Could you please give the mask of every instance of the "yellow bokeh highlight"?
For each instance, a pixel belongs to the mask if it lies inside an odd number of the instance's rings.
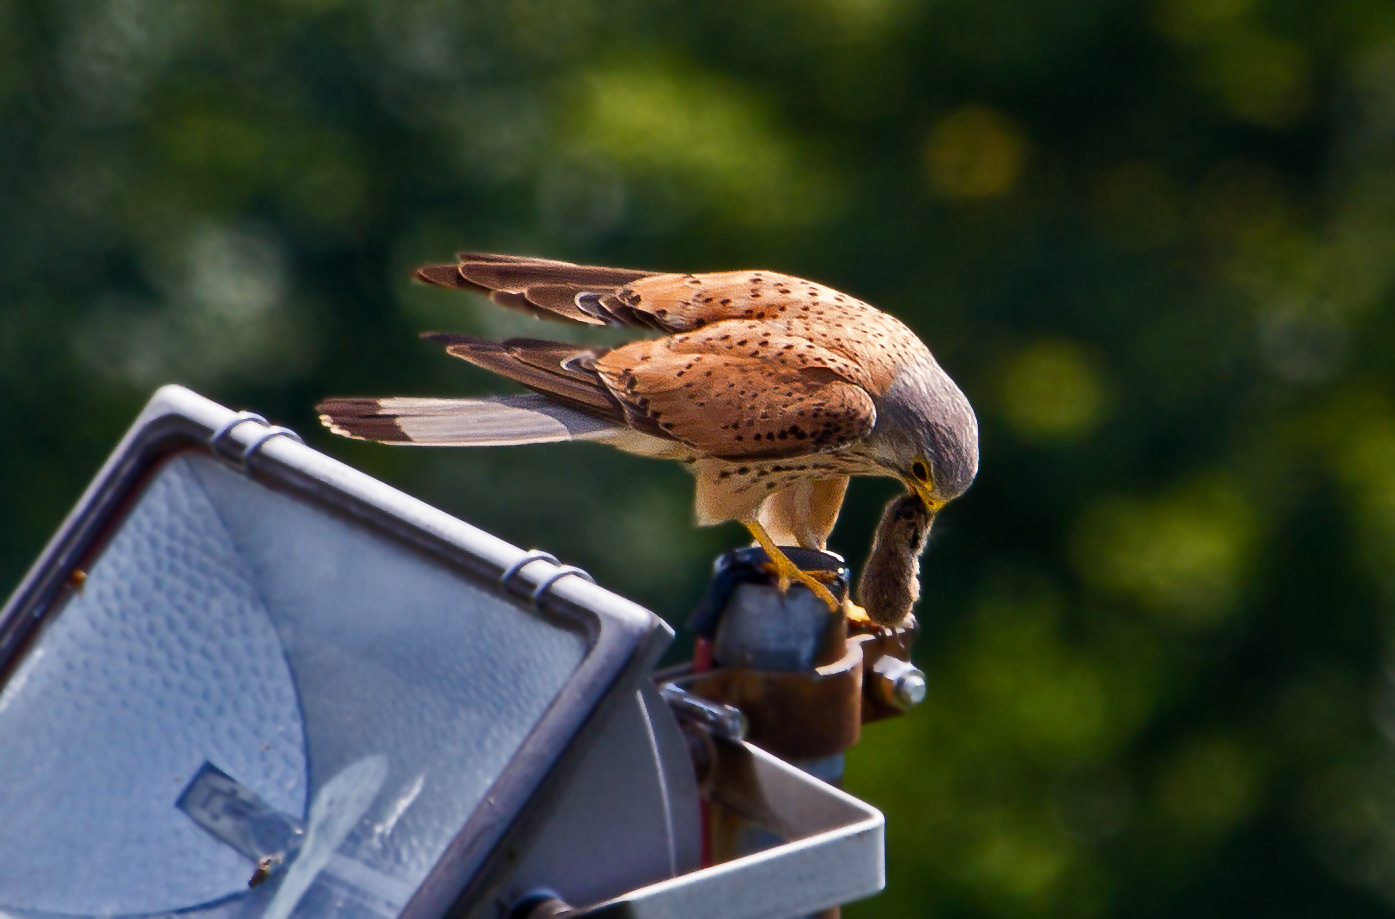
[[[1003,819],[996,822],[968,853],[964,870],[965,877],[988,901],[985,905],[997,912],[1009,914],[1048,906],[1057,895],[1065,874],[1073,865],[1075,853],[1061,842],[1059,835],[1016,820]]]
[[[957,722],[953,732],[972,731],[974,719],[991,711],[1015,759],[1035,762],[1104,760],[1111,756],[1147,716],[1156,688],[1150,667],[1142,665],[1150,652],[1123,637],[1084,647],[1068,639],[1063,627],[1064,601],[1050,590],[1004,586],[988,591],[973,611],[974,628],[961,641],[959,656],[950,672],[942,675],[941,696],[921,707],[933,722],[942,714]],[[1133,663],[1125,669],[1117,664],[1126,657]]]
[[[1216,737],[1196,742],[1166,763],[1159,777],[1156,798],[1159,813],[1169,824],[1185,833],[1204,836],[1221,834],[1231,829],[1253,810],[1261,797],[1263,773],[1257,756],[1234,738]]]
[[[1027,144],[1021,128],[1006,115],[988,108],[966,107],[943,116],[931,127],[926,148],[926,163],[932,188],[942,196],[958,199],[979,199],[1004,195],[1012,191],[1020,178],[1027,157]]]
[[[774,119],[758,99],[742,86],[702,72],[655,61],[597,71],[583,81],[581,95],[570,114],[578,149],[601,156],[629,175],[666,181],[679,197],[716,208],[731,223],[750,226],[779,226],[807,224],[825,216],[832,202],[829,175],[813,168],[774,127]]]
[[[1088,433],[1103,419],[1107,408],[1106,390],[1096,361],[1082,348],[1073,342],[1058,340],[1035,343],[1009,358],[998,375],[1000,403],[1003,417],[1022,438],[1032,442],[1075,438]]]
[[[1155,9],[1154,22],[1161,31],[1178,41],[1195,42],[1207,40],[1233,27],[1251,7],[1253,0],[1162,0]]]
[[[1382,396],[1372,393],[1358,393],[1331,407],[1316,437],[1318,451],[1331,463],[1346,494],[1348,506],[1357,526],[1359,556],[1373,576],[1389,589],[1395,589],[1395,409]]]
[[[1210,76],[1221,99],[1230,110],[1241,119],[1264,126],[1280,128],[1290,125],[1306,111],[1311,100],[1311,66],[1306,52],[1300,46],[1269,36],[1245,34],[1224,43],[1214,50]]]
[[[1076,528],[1074,554],[1076,566],[1085,580],[1106,595],[1131,600],[1186,627],[1213,625],[1233,611],[1239,599],[1252,553],[1256,525],[1255,514],[1247,498],[1232,484],[1213,480],[1170,494],[1144,498],[1113,498],[1100,501],[1087,511]]]
[[[914,4],[908,0],[815,0],[814,6],[824,13],[828,20],[854,38],[863,38],[882,35],[903,23],[909,13],[914,10]]]

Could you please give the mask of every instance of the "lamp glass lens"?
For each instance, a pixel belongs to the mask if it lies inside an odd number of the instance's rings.
[[[0,692],[0,912],[29,917],[196,915],[200,917],[395,916],[476,808],[588,652],[585,635],[481,588],[449,564],[350,517],[257,483],[204,454],[188,452],[166,461],[155,471],[80,580],[70,587]]]

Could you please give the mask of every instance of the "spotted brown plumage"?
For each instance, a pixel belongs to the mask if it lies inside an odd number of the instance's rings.
[[[853,297],[811,281],[763,270],[681,274],[586,266],[529,257],[464,253],[455,264],[425,266],[416,273],[423,282],[484,293],[497,304],[541,318],[643,330],[659,334],[607,349],[530,339],[493,342],[456,334],[427,334],[451,354],[511,379],[538,394],[482,400],[427,399],[328,400],[320,406],[324,423],[345,436],[395,443],[471,445],[593,439],[639,454],[681,460],[696,474],[699,523],[740,520],[769,552],[783,579],[802,580],[830,600],[827,590],[789,563],[776,544],[824,548],[851,475],[888,475],[901,479],[932,513],[968,488],[978,468],[977,424],[969,403],[920,339],[898,320]]]

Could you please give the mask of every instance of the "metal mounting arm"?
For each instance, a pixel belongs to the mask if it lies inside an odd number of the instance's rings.
[[[552,916],[579,919],[695,919],[719,915],[725,919],[775,919],[798,916],[874,894],[884,887],[884,817],[878,810],[788,764],[748,742],[735,742],[713,735],[715,754],[710,784],[713,801],[762,826],[787,841],[775,847],[639,889],[612,900],[579,910],[553,900],[538,904],[526,914],[532,919]]]

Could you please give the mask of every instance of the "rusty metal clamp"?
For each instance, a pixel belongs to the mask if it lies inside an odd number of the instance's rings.
[[[814,759],[838,754],[856,745],[861,735],[863,660],[861,643],[849,642],[841,659],[806,671],[769,671],[741,668],[721,668],[694,676],[687,688],[701,696],[742,711],[750,721],[750,741],[786,759]]]

